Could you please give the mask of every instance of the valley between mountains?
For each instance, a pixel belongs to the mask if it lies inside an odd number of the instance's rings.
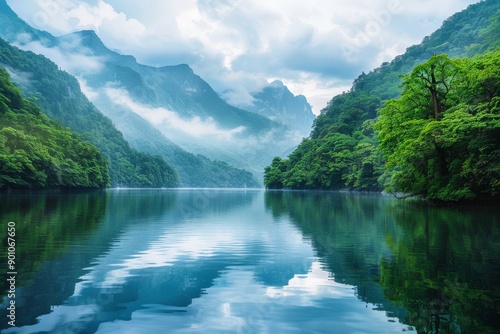
[[[500,153],[498,101],[500,89],[500,2],[488,0],[473,4],[444,21],[441,27],[417,45],[409,46],[404,53],[355,79],[350,90],[334,97],[316,118],[305,96],[293,94],[282,81],[276,80],[253,92],[246,103],[231,104],[223,98],[232,92],[217,92],[187,64],[156,67],[140,64],[133,55],[126,55],[107,47],[94,30],[83,30],[59,36],[33,28],[17,16],[4,0],[0,0],[0,65],[6,70],[2,74],[2,130],[1,138],[3,157],[1,188],[91,187],[212,187],[334,190],[387,191],[399,197],[419,197],[435,201],[455,202],[497,198],[500,194]],[[59,124],[73,132],[74,140],[92,144],[88,150],[98,149],[98,154],[80,161],[71,145],[56,141]],[[52,120],[33,117],[42,113]]]

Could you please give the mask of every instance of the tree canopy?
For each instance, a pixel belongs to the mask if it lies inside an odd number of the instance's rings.
[[[387,161],[384,177],[384,185],[390,192],[401,192],[435,200],[454,201],[484,197],[499,196],[500,189],[500,50],[472,59],[451,59],[445,55],[435,55],[428,61],[416,67],[403,81],[404,90],[400,98],[387,101],[375,126],[379,130],[380,148]]]
[[[487,0],[473,5],[447,19],[439,30],[423,40],[421,44],[409,47],[404,54],[366,74],[362,73],[354,82],[351,90],[334,97],[316,119],[311,133],[288,158],[275,159],[265,170],[264,183],[267,188],[318,189],[336,190],[346,189],[380,191],[385,188],[390,191],[419,195],[430,199],[457,200],[486,196],[497,196],[495,164],[499,162],[493,142],[497,141],[495,96],[499,95],[496,87],[498,66],[493,58],[498,57],[500,1]],[[403,176],[399,171],[410,162],[406,160],[413,152],[415,161],[422,157],[416,153],[420,147],[407,145],[403,142],[420,136],[420,127],[425,127],[427,136],[443,131],[434,149],[435,158],[426,162],[436,163],[439,183],[433,182],[432,196],[425,191],[411,191],[395,180]],[[421,188],[430,186],[429,176],[422,172],[418,175],[405,175],[408,184],[421,182]],[[460,122],[476,122],[461,137],[456,134],[457,126],[466,126]],[[451,147],[456,154],[467,155],[461,163],[448,155]],[[386,110],[383,122],[374,127],[378,120],[381,108]],[[449,182],[443,179],[451,178],[450,173],[462,173]],[[399,147],[398,153],[389,159],[390,151]],[[489,56],[480,59],[472,57],[489,52]],[[456,182],[469,182],[467,186],[459,186]],[[462,147],[469,138],[467,151]],[[432,148],[429,141],[424,146],[428,149]],[[474,66],[474,73],[468,71],[470,66]],[[446,128],[436,130],[437,124]],[[443,191],[442,186],[454,188]],[[402,160],[396,163],[396,155]],[[473,173],[475,181],[470,181]]]
[[[0,68],[0,188],[41,188],[45,187],[80,188],[102,188],[107,186],[110,182],[107,162],[95,146],[85,141],[79,136],[51,120],[41,112],[40,108],[33,103],[23,98],[18,87],[11,82],[8,72],[4,68]]]

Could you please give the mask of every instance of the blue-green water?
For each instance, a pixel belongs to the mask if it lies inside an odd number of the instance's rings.
[[[111,190],[102,192],[75,194],[36,193],[29,195],[1,195],[0,221],[5,245],[8,221],[16,222],[16,328],[7,324],[8,286],[4,279],[0,329],[6,333],[377,333],[498,333],[500,329],[500,207],[442,208],[375,195],[314,192],[267,192],[259,190]],[[5,246],[0,260],[0,271],[7,273],[7,250]]]

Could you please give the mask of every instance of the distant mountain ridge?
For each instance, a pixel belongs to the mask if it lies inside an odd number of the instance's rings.
[[[161,156],[169,162],[180,174],[180,186],[197,187],[259,187],[260,185],[251,174],[241,169],[235,168],[225,163],[211,160],[203,156],[189,153],[167,139],[142,118],[126,108],[114,105],[115,108],[105,108],[115,112],[107,115],[114,121],[112,122],[121,126],[120,130],[136,149]],[[8,39],[13,42],[22,44],[37,43],[36,47],[49,48],[58,46],[60,51],[69,55],[75,45],[75,34],[86,47],[82,48],[80,44],[78,49],[86,51],[84,56],[92,56],[96,58],[88,58],[101,61],[105,58],[115,60],[110,66],[112,70],[106,69],[110,79],[130,86],[130,95],[140,97],[141,101],[148,96],[148,89],[138,73],[126,66],[138,65],[134,57],[121,55],[108,49],[104,45],[93,31],[85,31],[56,38],[49,34],[30,27],[13,12],[4,0],[0,0],[0,36]],[[185,65],[181,65],[174,68],[175,72],[179,70],[188,74],[193,72]],[[62,117],[60,114],[57,118],[68,126],[69,115]],[[98,77],[89,75],[89,81],[94,80],[99,81]],[[119,184],[112,182],[113,185],[127,185],[120,182]],[[30,91],[35,95],[41,93],[36,91]],[[78,132],[83,128],[73,130]],[[265,123],[271,121],[264,119]],[[74,90],[68,90],[69,94]]]
[[[251,106],[247,106],[246,109],[271,119],[271,120],[285,124],[290,130],[298,130],[303,137],[307,137],[311,130],[312,125],[315,118],[312,109],[305,96],[301,95],[294,95],[283,82],[279,80],[275,80],[267,85],[261,90],[252,94],[254,100]]]
[[[107,48],[93,30],[87,30],[76,32],[59,37],[55,37],[31,28],[10,11],[0,14],[0,27],[17,27],[6,29],[0,35],[22,48],[47,54],[52,53],[48,49],[58,50],[68,59],[86,57],[82,64],[93,61],[95,68],[78,67],[79,61],[70,62],[66,69],[63,58],[60,64],[65,69],[79,78],[85,92],[92,102],[116,124],[130,143],[141,143],[139,149],[161,155],[174,166],[180,166],[183,162],[176,161],[176,157],[168,157],[158,146],[171,146],[175,143],[184,149],[197,155],[201,154],[252,171],[259,179],[262,175],[263,167],[268,164],[275,155],[283,156],[298,145],[312,123],[307,102],[299,98],[295,100],[299,107],[293,106],[293,99],[281,105],[278,116],[265,114],[261,105],[257,110],[247,110],[230,105],[219,96],[205,81],[195,74],[189,66],[184,64],[172,66],[154,67],[139,64],[134,57],[120,54]],[[131,111],[146,120],[164,136],[170,140],[161,139],[155,135],[155,142],[162,141],[162,145],[150,145],[151,141],[137,137],[136,123],[129,116]],[[309,121],[305,122],[296,115],[298,110],[304,112]],[[181,167],[181,181],[187,178]],[[1,0],[2,6],[6,6],[5,0]],[[298,124],[292,124],[296,118]],[[22,36],[16,31],[23,31]]]
[[[220,98],[218,94],[186,64],[167,66],[157,68],[137,63],[134,57],[121,55],[106,48],[93,31],[82,31],[62,36],[59,45],[70,46],[69,52],[77,53],[82,52],[95,57],[104,64],[99,71],[82,71],[78,74],[95,94],[92,102],[117,124],[129,142],[145,141],[134,135],[137,122],[129,122],[133,117],[122,118],[131,112],[135,113],[149,122],[167,138],[187,151],[208,156],[260,174],[263,166],[276,154],[282,154],[281,145],[268,145],[273,141],[279,141],[286,137],[287,130],[285,126],[266,117],[230,105]],[[144,144],[141,149],[150,151],[154,149]],[[166,160],[175,165],[174,161],[165,156]],[[289,148],[289,141],[285,141],[285,148]],[[265,138],[266,142],[260,143],[261,138]],[[82,44],[86,49],[78,49]],[[78,45],[77,49],[70,48]]]
[[[168,107],[185,116],[211,117],[218,123],[227,128],[243,125],[247,127],[246,131],[258,133],[279,126],[262,113],[235,107],[226,102],[201,78],[186,64],[158,67],[139,64],[133,56],[120,54],[107,48],[93,30],[84,30],[61,36],[58,40],[61,46],[65,42],[73,42],[79,39],[79,45],[88,49],[94,56],[105,57],[104,61],[107,66],[98,73],[84,74],[82,75],[93,84],[104,84],[113,80],[127,89],[132,96],[142,102],[148,102],[150,105]],[[163,89],[157,89],[156,85],[161,85]],[[303,103],[304,97],[299,101]]]

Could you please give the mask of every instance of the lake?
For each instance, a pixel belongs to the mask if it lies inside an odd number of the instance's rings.
[[[438,207],[417,201],[401,201],[384,195],[344,193],[214,189],[140,190],[114,189],[87,193],[37,193],[0,195],[3,247],[0,268],[5,277],[2,283],[1,329],[3,333],[383,333],[500,333],[500,207]],[[15,222],[15,297],[9,299],[7,230],[9,222]],[[15,327],[8,325],[9,300],[15,300]]]

